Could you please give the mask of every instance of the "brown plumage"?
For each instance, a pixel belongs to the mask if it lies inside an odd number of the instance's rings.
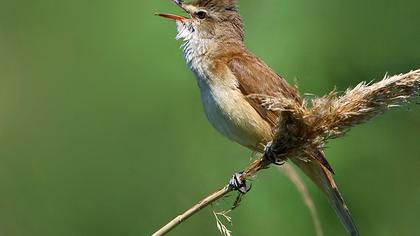
[[[265,94],[269,96],[276,96],[280,94],[284,96],[289,96],[294,98],[297,103],[301,102],[299,97],[296,94],[295,89],[288,84],[284,79],[279,76],[258,58],[248,53],[244,53],[236,55],[228,55],[227,65],[238,81],[238,87],[249,103],[256,109],[263,119],[265,119],[273,127],[277,126],[280,115],[280,112],[271,110],[263,106],[263,101],[257,97],[251,95],[260,94]]]

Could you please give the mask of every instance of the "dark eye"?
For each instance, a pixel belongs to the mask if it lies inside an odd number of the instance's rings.
[[[205,19],[207,16],[207,12],[202,10],[199,11],[195,13],[197,17],[197,18],[201,19]]]

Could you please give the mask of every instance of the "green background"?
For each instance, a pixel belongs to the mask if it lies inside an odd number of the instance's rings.
[[[233,172],[243,169],[249,162],[251,155],[249,151],[229,141],[214,131],[204,116],[195,80],[185,64],[175,36],[174,23],[152,15],[159,11],[181,13],[169,0],[72,1],[54,0],[0,0],[0,236],[11,236],[89,236],[100,235],[121,236],[148,235],[175,216],[212,191],[225,184]],[[323,95],[336,85],[341,91],[363,80],[380,79],[385,73],[394,74],[420,68],[420,2],[416,0],[324,1],[283,0],[243,1],[239,4],[246,24],[246,42],[249,48],[290,81],[297,77],[302,92]],[[352,130],[347,137],[330,142],[327,155],[337,174],[336,179],[363,235],[420,235],[420,149],[419,144],[420,106],[411,105],[394,110]],[[243,205],[233,213],[235,235],[314,235],[314,228],[309,214],[294,186],[274,168],[259,174],[253,184],[253,190],[244,200]],[[175,230],[171,235],[219,235],[210,209],[206,209]],[[347,235],[320,191],[310,184],[326,235]]]

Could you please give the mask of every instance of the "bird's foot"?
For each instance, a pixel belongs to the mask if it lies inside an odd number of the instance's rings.
[[[283,165],[285,162],[285,160],[280,158],[277,156],[272,148],[272,142],[270,142],[265,146],[264,151],[264,156],[267,160],[276,165]]]
[[[229,181],[229,186],[230,186],[234,189],[238,191],[240,194],[244,194],[248,193],[251,189],[252,185],[247,186],[246,181],[246,180],[241,180],[242,172],[238,173],[235,173],[231,179]]]

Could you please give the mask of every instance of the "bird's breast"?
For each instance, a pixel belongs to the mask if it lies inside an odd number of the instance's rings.
[[[202,101],[207,118],[216,130],[231,140],[236,142],[251,149],[261,151],[266,143],[271,140],[271,127],[257,112],[248,102],[238,88],[238,82],[231,72],[222,66],[219,68],[226,71],[216,71],[214,61],[210,60],[206,55],[211,47],[208,42],[191,37],[183,46],[185,60],[196,76],[200,89]]]
[[[229,139],[254,150],[262,150],[264,144],[271,139],[271,127],[256,111],[248,102],[239,90],[235,86],[231,86],[224,80],[218,80],[218,78],[212,78],[212,82],[208,82],[205,78],[198,78],[198,83],[200,88],[202,101],[207,118],[217,131],[218,131]],[[214,80],[219,81],[225,81],[219,83]]]

